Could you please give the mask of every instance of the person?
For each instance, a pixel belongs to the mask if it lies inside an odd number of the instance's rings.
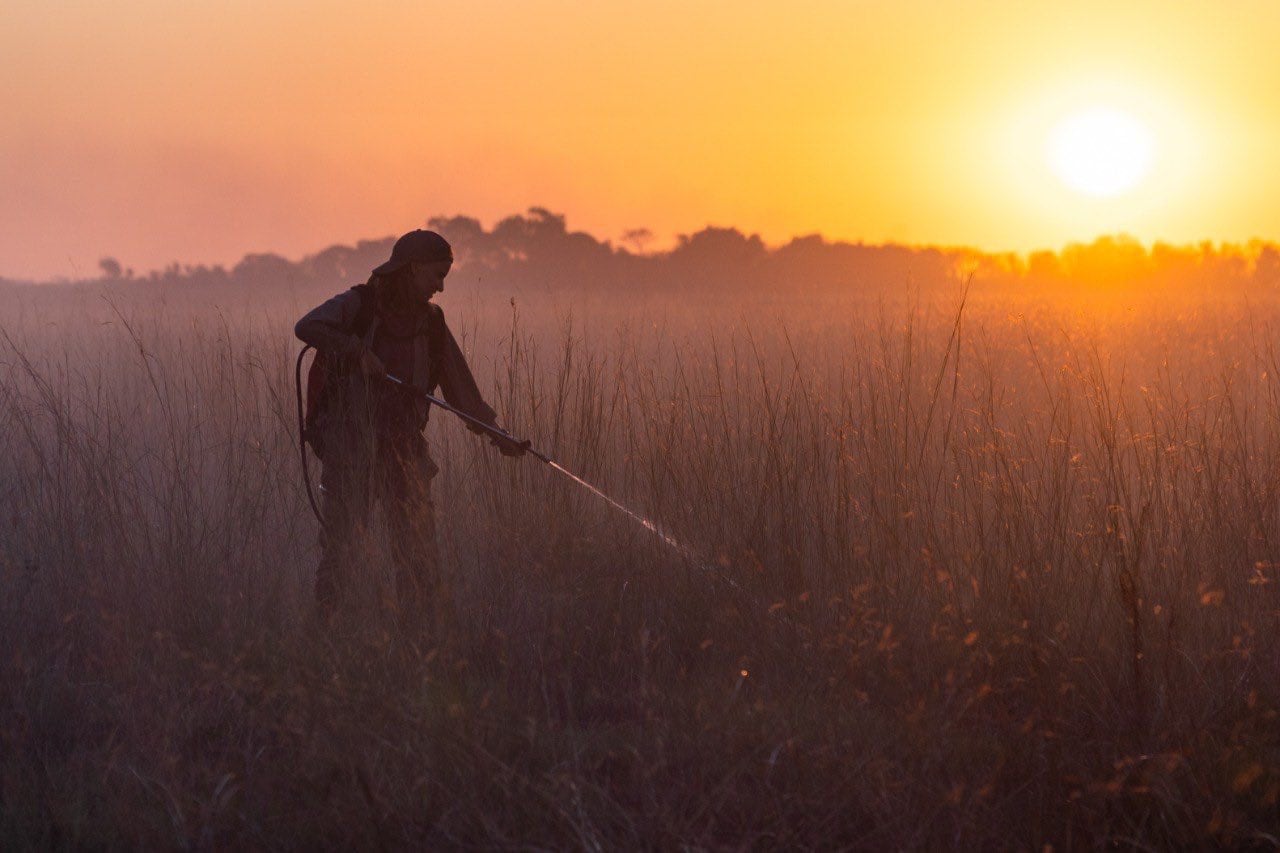
[[[313,427],[307,436],[322,464],[321,555],[315,578],[315,602],[322,621],[328,623],[340,605],[375,506],[381,505],[388,530],[399,614],[412,626],[447,620],[449,604],[442,581],[430,482],[438,471],[422,434],[429,416],[429,403],[384,378],[389,373],[430,394],[439,388],[447,402],[482,422],[496,426],[495,412],[483,399],[462,352],[432,297],[442,291],[454,258],[449,243],[434,231],[414,230],[396,240],[389,260],[373,270],[366,285],[357,285],[308,312],[295,325],[295,335],[332,365]],[[529,443],[493,438],[493,442],[505,456],[521,457]]]

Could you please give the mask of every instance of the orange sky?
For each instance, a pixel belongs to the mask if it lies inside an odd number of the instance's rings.
[[[585,3],[544,0],[449,2],[325,2],[12,0],[0,14],[0,277],[89,275],[108,253],[142,271],[173,261],[232,263],[248,251],[277,251],[293,258],[337,242],[401,233],[435,214],[470,213],[486,223],[536,204],[567,214],[570,226],[615,240],[626,228],[648,226],[662,239],[712,223],[759,232],[771,243],[816,230],[834,238],[940,243],[1022,251],[1116,231],[1179,242],[1280,237],[1280,49],[1280,2],[856,2]],[[1046,128],[1073,110],[1100,103],[1121,107],[1150,126],[1157,152],[1151,176],[1131,194],[1105,200],[1081,197],[1053,179],[1042,155]]]

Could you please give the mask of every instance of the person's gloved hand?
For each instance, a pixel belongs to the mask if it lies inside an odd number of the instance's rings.
[[[529,449],[531,445],[531,441],[527,439],[523,440],[508,439],[495,436],[492,439],[492,444],[498,448],[502,455],[513,458],[517,458],[523,456]]]

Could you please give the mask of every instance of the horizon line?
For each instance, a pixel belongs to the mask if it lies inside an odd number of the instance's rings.
[[[515,219],[530,219],[529,213],[551,220],[560,220],[566,235],[583,235],[612,251],[640,258],[660,258],[672,254],[697,235],[713,232],[736,233],[748,241],[758,241],[766,252],[775,252],[795,243],[816,238],[824,245],[940,252],[947,254],[971,254],[993,259],[1014,259],[1026,263],[1034,256],[1049,254],[1056,256],[1073,247],[1088,247],[1109,240],[1139,248],[1148,255],[1157,246],[1180,250],[1195,250],[1255,255],[1269,247],[1280,248],[1280,238],[1253,236],[1241,241],[1209,238],[1179,242],[1161,238],[1145,240],[1126,231],[1100,232],[1088,239],[1068,240],[1055,247],[1041,246],[1023,250],[987,248],[965,243],[919,242],[891,239],[833,238],[820,231],[793,234],[782,242],[770,243],[757,232],[745,231],[737,226],[708,223],[696,231],[674,233],[662,248],[636,251],[625,246],[625,233],[647,234],[650,240],[659,236],[645,227],[627,230],[621,237],[603,238],[585,229],[568,228],[566,215],[534,204],[521,212],[495,218],[488,226],[478,217],[460,213],[427,217],[419,227],[431,228],[434,221],[469,220],[478,223],[484,233],[491,234],[504,222]],[[333,249],[355,249],[363,244],[393,241],[400,236],[393,233],[377,237],[362,237],[354,240],[333,242],[314,250],[291,256],[272,249],[244,252],[232,262],[172,260],[162,265],[136,271],[109,252],[101,256],[93,270],[100,271],[102,262],[114,261],[136,278],[145,278],[172,270],[231,269],[250,258],[275,256],[293,264],[299,264]],[[96,280],[102,276],[72,277],[61,275],[44,278],[12,278],[0,271],[0,284],[57,284]]]

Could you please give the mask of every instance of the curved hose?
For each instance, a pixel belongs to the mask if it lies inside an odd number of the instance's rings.
[[[295,386],[297,407],[299,446],[303,480],[308,500],[315,516],[321,525],[325,527],[325,522],[313,490],[308,466],[305,415],[302,381],[302,367],[306,353],[314,348],[310,345],[306,345],[299,354],[295,366]]]

